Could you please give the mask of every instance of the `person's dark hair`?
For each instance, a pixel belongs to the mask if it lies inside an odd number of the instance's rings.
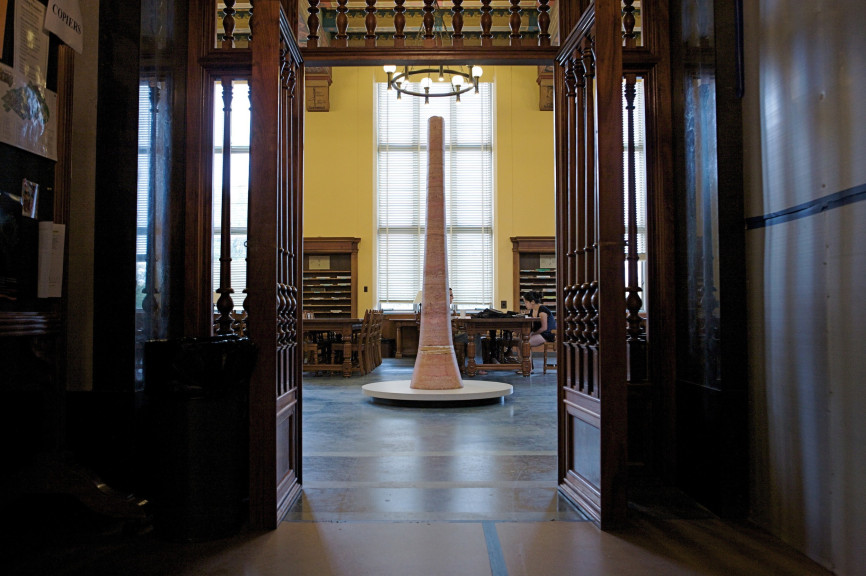
[[[527,291],[523,296],[525,300],[535,303],[539,303],[539,304],[543,303],[543,297],[541,293],[537,291]]]

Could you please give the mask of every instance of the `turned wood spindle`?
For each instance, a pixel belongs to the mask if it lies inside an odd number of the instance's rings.
[[[286,88],[288,92],[290,98],[294,98],[295,94],[295,90],[297,85],[297,69],[292,66],[287,66],[288,70],[288,76],[286,82]]]
[[[583,389],[584,368],[587,354],[586,348],[587,342],[585,335],[585,327],[583,321],[583,316],[585,312],[582,302],[586,292],[587,284],[578,283],[574,285],[573,302],[573,326],[576,362],[575,375],[579,383],[579,388]]]
[[[622,18],[623,24],[623,30],[624,46],[630,48],[636,46],[636,37],[635,28],[636,20],[634,15],[635,9],[633,5],[634,0],[623,0]]]
[[[574,297],[576,287],[572,283],[564,287],[563,298],[563,305],[564,307],[562,321],[562,337],[563,341],[573,342],[575,336],[574,329],[575,310],[574,309],[575,302]]]
[[[576,80],[574,72],[575,67],[574,58],[568,58],[563,67],[563,81],[565,85],[565,108],[567,123],[565,148],[569,158],[566,162],[565,185],[570,192],[566,213],[566,230],[565,247],[569,265],[567,281],[571,290],[576,290],[576,285],[578,281],[577,238],[577,198],[575,181],[576,151],[575,141],[576,137],[576,124],[575,120],[576,112]]]
[[[348,13],[347,0],[338,0],[338,3],[336,21],[337,32],[335,36],[336,41],[335,44],[338,47],[348,47],[348,33],[347,35],[348,22],[347,11]]]
[[[636,76],[627,74],[625,86],[627,137],[627,205],[628,209],[627,218],[627,235],[628,241],[626,258],[628,275],[626,304],[627,310],[628,340],[632,341],[638,339],[641,333],[639,312],[642,305],[637,275],[639,258],[637,242],[637,208],[636,160],[637,152],[635,143],[634,124],[634,117],[636,89]]]
[[[643,304],[640,294],[642,290],[638,283],[638,269],[639,255],[637,233],[638,228],[637,211],[637,195],[636,158],[638,153],[635,138],[635,118],[634,118],[637,76],[630,74],[625,76],[627,173],[627,257],[626,311],[628,355],[628,379],[633,382],[646,379],[646,343],[644,322],[640,315]]]
[[[435,0],[423,0],[424,5],[423,10],[424,14],[422,19],[424,31],[423,40],[423,47],[432,47],[435,43],[435,37],[433,32],[434,24],[434,17],[433,13],[435,9],[433,5]]]
[[[594,388],[593,383],[596,348],[593,301],[597,277],[595,246],[595,197],[596,189],[594,159],[595,144],[594,129],[594,97],[592,77],[594,72],[592,64],[591,42],[588,38],[578,48],[582,74],[576,70],[578,78],[580,109],[580,120],[583,124],[584,137],[579,144],[581,179],[578,185],[582,188],[583,208],[581,215],[583,232],[583,263],[580,310],[581,335],[584,339],[582,365],[583,369],[582,378],[585,392],[591,394]]]
[[[509,36],[509,42],[511,46],[520,46],[522,36],[520,32],[521,20],[521,15],[522,11],[519,5],[521,0],[509,0],[511,5],[509,9],[510,14],[509,23],[511,32]]]
[[[248,39],[248,43],[251,44],[253,39],[253,34],[252,34],[254,23],[254,14],[255,0],[250,0],[250,7],[248,11],[248,25],[250,29]]]
[[[309,0],[309,6],[308,10],[309,16],[307,20],[308,29],[307,48],[314,48],[318,47],[318,39],[319,19],[318,14],[319,10],[318,6],[319,4],[319,0]]]
[[[235,28],[235,20],[234,15],[236,11],[234,8],[235,0],[224,0],[224,16],[222,22],[223,26],[224,36],[221,47],[224,49],[234,48],[234,37],[233,33]]]
[[[587,394],[594,394],[598,389],[598,355],[599,351],[598,330],[599,325],[598,306],[598,281],[594,280],[589,283],[589,303],[591,320],[587,336],[590,340],[589,345],[589,357],[586,368],[587,372],[586,385],[587,383]]]
[[[584,263],[584,282],[590,282],[596,278],[596,256],[594,248],[595,236],[595,193],[596,189],[595,180],[594,155],[595,146],[594,131],[594,101],[592,89],[591,70],[590,56],[585,51],[582,60],[584,70],[583,109],[582,119],[584,123],[584,131],[585,137],[582,143],[582,159],[583,179],[582,183],[584,204],[582,217],[584,233],[583,257]],[[587,315],[584,315],[584,323],[589,327]],[[584,306],[589,310],[589,302],[584,299]]]
[[[403,5],[406,0],[395,0],[394,17],[394,24],[395,28],[394,41],[394,47],[405,47],[405,22],[406,24],[405,15],[405,8]]]
[[[365,23],[366,33],[364,37],[365,39],[365,47],[376,47],[376,35],[377,19],[376,14],[377,10],[376,5],[376,0],[366,0],[366,4],[365,13],[366,11]]]
[[[142,291],[144,295],[142,300],[143,320],[144,324],[143,331],[146,339],[154,337],[157,333],[154,329],[154,322],[158,318],[159,304],[159,275],[157,271],[158,264],[156,251],[157,233],[156,219],[154,216],[158,214],[157,201],[153,186],[148,186],[148,198],[149,212],[152,216],[148,220],[146,241],[147,245],[146,252],[147,257],[146,264],[145,282]],[[159,107],[161,92],[158,80],[152,79],[149,84],[150,112],[150,133],[152,141],[156,141],[160,134]],[[151,160],[149,170],[149,182],[157,182],[158,163]]]
[[[244,336],[248,335],[249,323],[249,291],[246,286],[242,292],[244,296],[242,304],[242,316],[237,325],[237,332],[240,336]],[[252,107],[252,87],[250,82],[246,84],[248,92],[246,101],[250,103],[249,109],[251,113]],[[249,257],[248,244],[248,240],[245,240],[244,245],[247,248],[245,258],[245,269],[248,269]],[[247,221],[247,227],[249,228],[250,224],[248,216]]]
[[[277,312],[277,343],[279,348],[284,348],[288,341],[288,332],[287,311],[288,307],[287,290],[288,286],[283,283],[277,283],[277,300],[276,304]]]
[[[551,37],[549,33],[550,17],[549,13],[550,8],[549,3],[550,0],[539,0],[538,13],[538,26],[539,30],[538,37],[538,45],[544,47],[550,46],[550,39]]]
[[[452,46],[456,48],[462,48],[464,36],[462,31],[463,29],[463,9],[462,4],[463,0],[453,0],[452,17]]]
[[[587,282],[575,285],[574,304],[574,322],[575,338],[578,344],[585,345],[588,341],[586,335],[586,322],[585,324],[586,308],[584,302],[589,286]]]
[[[482,4],[481,11],[481,27],[482,31],[481,36],[481,45],[486,47],[488,46],[492,46],[492,42],[493,36],[491,32],[492,24],[492,15],[491,0],[481,0]]]
[[[289,314],[291,345],[297,345],[300,336],[297,329],[298,327],[298,321],[299,303],[297,286],[291,285],[289,288]]]
[[[216,322],[218,327],[217,334],[224,335],[232,333],[232,321],[231,312],[233,308],[233,301],[231,295],[234,291],[231,286],[231,138],[233,87],[232,79],[225,76],[222,80],[223,115],[222,176],[220,250],[220,270],[219,287],[216,291],[220,296],[217,302],[217,308],[219,316]]]

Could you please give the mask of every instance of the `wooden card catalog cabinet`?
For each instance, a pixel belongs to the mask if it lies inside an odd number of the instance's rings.
[[[541,293],[546,306],[556,313],[556,272],[555,237],[511,237],[514,258],[513,265],[514,309],[518,309],[522,304],[522,295],[531,290]]]
[[[305,313],[313,313],[315,317],[344,317],[357,318],[357,257],[360,238],[337,237],[304,238],[303,307]]]

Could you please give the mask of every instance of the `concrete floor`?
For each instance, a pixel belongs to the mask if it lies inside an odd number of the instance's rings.
[[[556,373],[541,374],[540,366],[529,379],[510,372],[492,372],[484,378],[513,384],[514,394],[496,405],[452,408],[415,408],[376,404],[362,394],[361,385],[374,381],[408,379],[415,359],[386,359],[375,371],[363,377],[305,375],[303,394],[303,494],[276,531],[264,533],[245,532],[221,540],[191,544],[166,542],[153,533],[130,535],[119,523],[79,514],[82,530],[48,529],[51,546],[34,547],[29,562],[5,563],[4,574],[101,575],[202,575],[308,576],[549,575],[823,575],[830,574],[781,542],[750,526],[720,520],[675,491],[642,492],[631,505],[629,527],[617,532],[601,532],[556,491]],[[101,531],[101,538],[87,537]]]

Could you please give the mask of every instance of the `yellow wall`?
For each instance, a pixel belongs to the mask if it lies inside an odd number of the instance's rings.
[[[326,236],[345,236],[362,238],[359,246],[358,305],[360,311],[374,306],[374,253],[375,231],[374,208],[374,146],[373,82],[385,80],[380,68],[333,68],[329,112],[307,113],[305,118],[304,167],[304,233],[305,237]],[[553,112],[538,112],[539,91],[536,67],[486,67],[482,81],[493,81],[495,86],[495,230],[496,240],[494,302],[497,308],[504,299],[509,309],[514,308],[511,236],[554,236],[554,203]]]

